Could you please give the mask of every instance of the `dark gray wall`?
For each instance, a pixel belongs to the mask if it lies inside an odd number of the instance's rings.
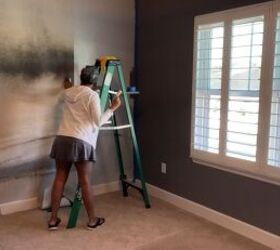
[[[180,0],[141,0],[137,2],[137,34],[136,52],[137,80],[141,93],[139,104],[139,136],[146,176],[149,183],[223,213],[276,234],[280,235],[280,187],[263,182],[196,164],[189,157],[190,152],[191,120],[193,35],[194,16],[197,15],[262,2],[255,0],[194,0],[190,1]],[[160,173],[160,161],[166,161],[168,170],[166,175]]]

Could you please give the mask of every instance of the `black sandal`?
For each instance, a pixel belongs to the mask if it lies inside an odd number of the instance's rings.
[[[99,226],[100,226],[105,223],[105,218],[100,217],[96,217],[96,221],[95,224],[91,225],[89,224],[87,225],[87,229],[92,230]]]
[[[55,224],[48,224],[48,230],[53,231],[58,230],[58,227],[61,222],[61,219],[59,218],[58,217]]]

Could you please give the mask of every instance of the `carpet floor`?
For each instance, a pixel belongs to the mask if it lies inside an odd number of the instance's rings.
[[[38,209],[4,216],[0,216],[0,250],[45,250],[49,249],[62,250],[94,250],[191,250],[195,249],[202,250],[252,250],[264,250],[270,249],[234,233],[179,209],[158,199],[152,198],[152,209],[145,209],[142,201],[138,193],[131,192],[129,197],[125,198],[121,197],[120,193],[112,193],[99,196],[96,197],[96,215],[106,217],[106,223],[94,231],[90,231],[85,228],[87,221],[86,215],[83,208],[76,228],[72,229],[66,229],[67,217],[69,212],[69,208],[61,208],[59,214],[62,222],[58,231],[52,232],[47,231],[46,225],[49,214]]]

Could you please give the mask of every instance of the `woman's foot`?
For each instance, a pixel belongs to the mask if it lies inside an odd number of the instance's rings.
[[[96,217],[95,221],[93,223],[89,222],[91,223],[88,223],[87,228],[89,230],[93,230],[97,227],[100,226],[105,223],[105,218],[100,217]]]
[[[50,220],[48,224],[48,230],[53,231],[57,230],[60,223],[61,223],[61,219],[59,218],[57,218],[55,222],[54,220],[54,222]]]

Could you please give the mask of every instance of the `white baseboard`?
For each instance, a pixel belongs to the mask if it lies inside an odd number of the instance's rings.
[[[192,213],[196,215],[230,230],[273,249],[280,249],[280,237],[276,235],[241,221],[211,209],[189,200],[173,194],[150,184],[146,184],[150,194],[150,195],[163,200],[176,206],[188,212]]]
[[[0,204],[0,214],[2,215],[6,215],[22,211],[24,211],[32,209],[37,208],[39,204],[38,202],[38,198],[36,197],[35,197],[27,199],[14,201],[6,203]]]
[[[40,207],[39,204],[39,199],[38,197],[34,197],[32,198],[9,202],[0,204],[0,214],[2,215],[6,215],[18,212],[34,209]],[[120,188],[119,181],[114,181],[114,182],[96,185],[93,185],[93,190],[95,195],[99,195],[112,192],[118,191]],[[50,202],[51,188],[47,188],[44,193],[44,197],[41,206],[42,209],[46,209],[50,206]]]

